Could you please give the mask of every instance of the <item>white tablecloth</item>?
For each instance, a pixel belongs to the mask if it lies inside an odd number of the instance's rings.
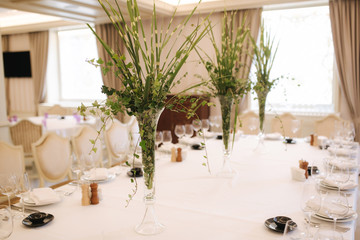
[[[314,159],[321,158],[329,153],[300,141],[296,144],[286,145],[279,141],[265,141],[267,153],[260,154],[253,151],[257,143],[253,137],[239,138],[235,145],[231,163],[238,172],[238,178],[231,180],[209,175],[206,167],[202,166],[204,151],[189,150],[186,160],[180,163],[172,163],[169,156],[162,153],[156,167],[157,174],[156,185],[156,209],[159,219],[166,227],[165,231],[158,235],[152,236],[142,236],[135,233],[134,226],[140,222],[144,212],[144,206],[142,200],[143,191],[141,179],[138,193],[129,206],[125,208],[127,195],[132,192],[132,185],[129,178],[123,173],[112,181],[100,185],[103,198],[99,205],[81,206],[81,191],[77,192],[70,196],[66,197],[60,202],[49,206],[37,207],[37,209],[54,215],[55,219],[47,225],[39,228],[30,229],[22,225],[20,220],[14,220],[15,231],[9,239],[30,240],[49,239],[53,240],[62,239],[70,240],[151,239],[177,240],[190,239],[223,240],[242,239],[246,240],[257,239],[281,239],[281,234],[271,231],[264,226],[264,220],[279,215],[285,215],[290,217],[297,223],[304,221],[304,215],[301,211],[300,204],[302,189],[304,182],[298,182],[291,179],[290,167],[298,165],[298,160],[303,159],[311,163]],[[208,155],[214,175],[221,165],[222,161],[222,149],[220,140],[207,140],[207,147]],[[355,222],[340,224],[352,229],[344,234],[345,239],[354,239]],[[356,208],[357,189],[350,198],[353,208]],[[357,174],[352,177],[357,181]]]

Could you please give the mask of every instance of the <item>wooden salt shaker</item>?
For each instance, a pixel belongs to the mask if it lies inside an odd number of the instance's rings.
[[[89,185],[87,184],[83,184],[81,185],[82,193],[82,206],[86,206],[90,205],[89,187]]]
[[[176,160],[176,149],[173,147],[171,150],[171,162],[176,162],[177,158]]]
[[[90,183],[91,193],[91,204],[93,204],[94,205],[99,203],[98,190],[98,184],[96,183],[92,183],[91,185]]]
[[[182,149],[181,148],[177,148],[177,154],[176,161],[178,162],[182,162],[182,152],[181,154]]]

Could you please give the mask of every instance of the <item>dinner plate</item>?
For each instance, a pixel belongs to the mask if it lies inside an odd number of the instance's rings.
[[[117,176],[113,173],[110,174],[110,172],[107,177],[107,178],[99,180],[93,180],[88,177],[90,176],[83,175],[81,178],[81,180],[89,181],[95,183],[104,183],[112,180]]]
[[[338,190],[338,187],[337,187],[330,185],[327,184],[322,181],[320,181],[320,186],[330,190]],[[347,189],[340,188],[340,191],[352,191],[356,188],[358,187],[356,186],[352,187],[354,188],[345,188]]]
[[[358,215],[356,214],[358,213],[354,213],[354,214],[346,218],[337,219],[336,223],[337,222],[342,223],[353,221],[356,220]],[[334,222],[333,218],[330,218],[326,216],[326,217],[322,215],[317,214],[313,214],[312,217],[317,218],[317,219],[329,222]]]
[[[274,219],[275,218],[270,218],[265,221],[264,225],[271,230],[282,233],[284,232],[284,228],[279,228],[276,223]],[[290,230],[296,229],[297,225],[296,223],[292,221]]]
[[[27,216],[25,219],[23,219],[22,223],[26,226],[32,228],[43,226],[47,224],[53,220],[54,218],[55,217],[51,214],[47,214],[47,215],[44,220],[43,222],[37,223],[31,222]]]

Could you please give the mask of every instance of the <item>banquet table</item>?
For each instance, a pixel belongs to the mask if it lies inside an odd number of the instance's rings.
[[[304,182],[292,180],[290,168],[297,165],[301,158],[311,163],[316,159],[328,156],[328,152],[299,139],[296,144],[285,144],[281,141],[265,141],[265,151],[261,152],[253,151],[257,144],[257,137],[247,136],[242,136],[234,144],[231,163],[238,173],[234,179],[217,177],[216,173],[221,168],[222,160],[222,141],[215,139],[206,139],[206,150],[198,150],[184,149],[186,156],[183,162],[171,162],[168,154],[160,153],[156,162],[156,211],[159,219],[166,227],[162,233],[152,236],[144,236],[137,234],[134,230],[135,225],[140,223],[145,209],[142,201],[143,191],[142,179],[138,178],[139,187],[138,192],[127,208],[126,201],[134,186],[124,171],[113,180],[98,185],[101,190],[102,199],[98,205],[81,206],[81,194],[80,190],[69,196],[62,196],[62,201],[35,209],[53,214],[55,219],[46,225],[38,228],[28,228],[21,224],[21,219],[14,219],[14,230],[9,239],[28,240],[50,239],[55,240],[65,239],[69,240],[152,239],[170,239],[174,240],[193,239],[224,239],[228,240],[237,239],[282,239],[282,234],[272,231],[265,227],[264,223],[266,219],[281,215],[291,217],[297,224],[303,222],[305,216],[300,207],[300,201]],[[356,221],[345,223],[337,224],[351,229],[344,234],[344,240],[353,240]],[[349,201],[355,210],[357,189],[349,192]],[[207,153],[212,173],[208,173],[208,168],[202,165],[205,161],[203,156]],[[56,191],[67,191],[74,186],[65,185]],[[351,177],[357,182],[359,173],[355,172]],[[333,225],[316,219],[322,225]]]

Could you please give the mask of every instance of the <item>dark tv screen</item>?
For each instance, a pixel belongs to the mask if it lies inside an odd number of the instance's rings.
[[[5,77],[31,77],[31,71],[30,52],[28,51],[24,51],[22,52],[3,52],[3,56],[4,68]]]

